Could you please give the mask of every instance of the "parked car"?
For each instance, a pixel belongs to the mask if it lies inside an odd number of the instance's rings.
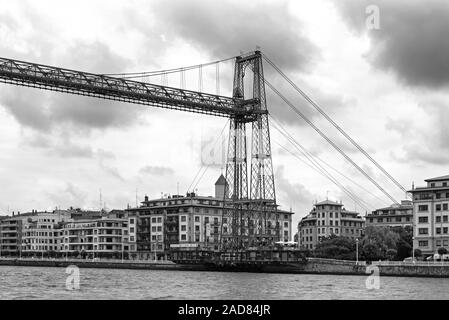
[[[445,254],[441,255],[437,253],[432,256],[430,256],[427,258],[425,259],[428,261],[449,261],[449,254]]]
[[[408,257],[404,259],[403,262],[416,262],[417,260],[417,259],[412,257]]]

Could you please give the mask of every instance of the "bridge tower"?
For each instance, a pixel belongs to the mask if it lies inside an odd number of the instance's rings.
[[[237,57],[235,67],[233,94],[233,98],[240,102],[241,108],[252,108],[255,116],[251,118],[237,116],[231,117],[226,174],[225,197],[223,213],[221,247],[222,251],[235,251],[252,247],[258,247],[271,245],[280,240],[280,229],[277,211],[271,149],[270,137],[263,68],[263,61],[261,52],[257,51],[250,55]],[[245,97],[244,77],[248,69],[253,72],[252,97]],[[251,157],[248,161],[246,124],[251,124],[252,128],[251,145]],[[248,185],[248,164],[250,160],[250,180]]]

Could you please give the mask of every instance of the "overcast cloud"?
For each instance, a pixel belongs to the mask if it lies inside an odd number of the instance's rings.
[[[254,50],[257,46],[306,92],[343,128],[398,180],[408,188],[414,180],[418,185],[426,178],[448,174],[449,132],[445,127],[449,119],[447,87],[449,82],[449,6],[444,0],[418,1],[383,0],[369,1],[231,1],[91,0],[69,1],[43,0],[0,0],[0,56],[97,73],[112,73],[156,70],[204,63]],[[188,188],[201,166],[202,146],[208,141],[215,141],[226,123],[224,119],[4,85],[0,85],[0,178],[4,187],[0,196],[0,214],[6,212],[8,206],[15,211],[64,207],[98,208],[100,188],[109,208],[125,208],[128,203],[135,204],[136,192],[140,201],[146,193],[151,197],[175,193],[179,184],[181,194]],[[281,208],[296,211],[295,222],[310,211],[313,201],[326,199],[342,200],[350,210],[354,204],[341,190],[278,146],[283,145],[302,157],[275,129],[271,128],[277,195]],[[381,197],[382,195],[267,88],[269,110],[304,147]],[[399,200],[405,196],[363,158],[265,63],[265,76],[308,117],[330,136],[365,169]],[[211,195],[222,166],[210,167],[197,187],[200,194]],[[380,30],[366,30],[367,4],[380,7]],[[382,207],[386,204],[358,189],[342,176],[334,172],[343,184],[377,207]],[[231,63],[221,73],[222,94],[229,94],[233,77]],[[204,75],[204,85],[215,88],[215,76],[213,72]],[[198,86],[198,80],[188,73],[187,86],[194,91]],[[169,85],[179,86],[179,78],[171,77]]]

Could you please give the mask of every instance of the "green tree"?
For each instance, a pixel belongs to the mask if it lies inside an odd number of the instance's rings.
[[[362,253],[362,257],[365,257],[365,259],[372,260],[386,259],[388,249],[392,249],[397,250],[397,243],[401,236],[398,233],[387,227],[378,227],[370,226],[365,229],[365,237],[361,240]]]
[[[397,250],[393,249],[388,249],[386,253],[388,259],[390,260],[394,260],[394,259],[397,255]]]
[[[438,251],[437,251],[439,255],[443,255],[448,253],[447,249],[443,247],[438,248]]]
[[[338,236],[332,235],[332,236],[324,238],[317,246],[315,250],[316,256],[323,258],[337,259],[344,260],[355,260],[355,240],[347,237]]]
[[[415,249],[414,252],[414,256],[417,258],[422,256],[422,251],[419,249]]]

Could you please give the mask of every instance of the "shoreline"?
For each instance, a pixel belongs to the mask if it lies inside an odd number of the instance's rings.
[[[80,268],[111,269],[140,270],[173,271],[198,271],[221,272],[273,273],[282,274],[310,274],[333,275],[347,275],[368,276],[373,275],[397,277],[447,278],[449,278],[449,265],[441,265],[437,264],[431,265],[391,265],[373,264],[371,268],[362,263],[357,265],[352,261],[343,261],[327,259],[309,259],[307,263],[263,264],[241,265],[220,267],[208,264],[176,264],[170,261],[147,262],[137,261],[132,262],[128,261],[123,262],[119,261],[98,261],[72,260],[45,260],[23,259],[0,259],[0,266],[43,267],[64,268],[75,265]],[[372,271],[377,268],[377,272]]]

